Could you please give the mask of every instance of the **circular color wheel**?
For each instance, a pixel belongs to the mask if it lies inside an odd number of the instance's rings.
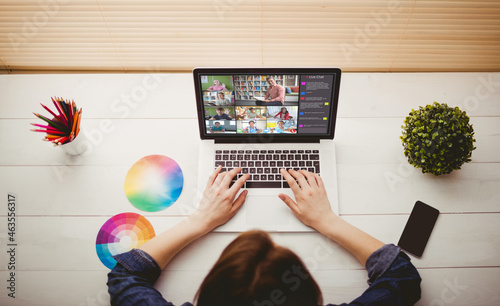
[[[145,242],[155,237],[155,232],[150,222],[145,217],[135,213],[128,212],[115,215],[106,221],[99,231],[96,240],[96,251],[99,258],[104,265],[110,269],[113,269],[116,264],[116,260],[112,256],[128,251],[139,246]]]
[[[141,210],[149,212],[156,212],[168,208],[178,199],[182,192],[184,179],[182,171],[177,162],[167,156],[159,155],[150,155],[140,159],[128,171],[124,184],[125,194],[132,205]]]

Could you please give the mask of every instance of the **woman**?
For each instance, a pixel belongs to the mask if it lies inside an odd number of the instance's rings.
[[[322,297],[318,286],[305,266],[295,254],[287,249],[274,244],[266,233],[259,231],[242,233],[225,249],[202,283],[195,297],[195,305],[239,305],[323,305]],[[354,255],[367,268],[370,286],[361,296],[350,303],[354,305],[411,305],[420,299],[420,276],[408,257],[397,246],[384,244],[338,217],[331,209],[321,177],[303,170],[298,171],[281,169],[281,173],[287,181],[295,197],[295,201],[285,194],[279,194],[280,199],[288,206],[299,220],[340,244]],[[210,177],[197,211],[187,219],[131,251],[115,256],[118,263],[108,275],[108,285],[112,305],[170,305],[153,286],[163,269],[177,253],[191,242],[230,220],[244,203],[248,192],[244,190],[237,196],[239,190],[250,175],[245,174],[229,187],[232,179],[240,172],[241,167],[222,174],[219,166]],[[302,281],[293,282],[291,276]],[[185,302],[184,306],[193,305]]]

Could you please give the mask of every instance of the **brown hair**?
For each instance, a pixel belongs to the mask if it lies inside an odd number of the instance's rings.
[[[273,305],[293,306],[304,305],[322,305],[322,297],[319,287],[299,257],[289,249],[275,245],[267,233],[259,230],[253,230],[241,234],[226,247],[217,261],[202,283],[195,297],[197,306],[222,306],[226,305],[251,306],[260,305],[264,306]]]

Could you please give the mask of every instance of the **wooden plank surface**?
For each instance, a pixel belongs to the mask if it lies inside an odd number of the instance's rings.
[[[62,302],[73,305],[109,305],[105,284],[107,269],[96,256],[95,241],[98,230],[109,217],[127,211],[140,213],[149,218],[158,234],[181,220],[196,205],[196,182],[199,140],[191,74],[144,74],[106,75],[91,74],[87,75],[26,75],[0,76],[0,195],[4,200],[11,191],[18,196],[17,299],[8,298],[5,286],[0,287],[0,305],[57,305]],[[417,73],[413,74],[347,73],[343,76],[335,142],[336,146],[340,213],[343,218],[387,243],[397,242],[415,201],[421,200],[439,209],[441,213],[423,258],[411,258],[422,276],[423,299],[416,305],[500,305],[500,295],[496,289],[500,274],[500,73]],[[471,117],[477,140],[471,163],[449,175],[438,177],[422,173],[407,164],[399,138],[403,121],[409,110],[435,101],[461,106]],[[276,242],[292,249],[306,262],[322,289],[325,301],[339,303],[355,299],[366,287],[366,271],[347,251],[316,233],[272,233]],[[185,179],[184,190],[177,203],[165,211],[148,213],[135,209],[125,197],[123,186],[127,171],[135,161],[149,154],[162,154],[174,158],[181,166]],[[237,233],[211,233],[189,246],[167,266],[156,287],[176,304],[192,299],[204,276],[229,242],[236,237]],[[40,102],[46,103],[54,95],[74,99],[84,110],[84,128],[90,151],[76,158],[65,155],[61,150],[41,141],[41,135],[29,131],[29,122],[37,122],[31,112],[41,110]],[[5,282],[8,278],[6,244],[7,208],[5,200],[0,207],[0,277]]]
[[[98,231],[110,216],[95,217],[69,216],[45,217],[23,217],[18,222],[18,270],[23,271],[66,270],[108,270],[96,257],[95,244]],[[423,257],[413,259],[414,266],[421,267],[500,267],[500,231],[499,214],[441,214]],[[299,255],[310,269],[363,269],[353,256],[336,244],[317,233],[271,233],[277,244],[288,247]],[[208,269],[216,260],[226,245],[236,237],[238,233],[211,233],[192,244],[187,248],[167,266],[165,270],[187,270]],[[409,214],[403,215],[373,215],[343,216],[344,219],[384,242],[397,244]],[[184,218],[178,217],[171,217],[147,216],[158,235]],[[0,258],[3,262],[7,261],[9,255],[2,251]],[[0,271],[8,269],[3,265]]]

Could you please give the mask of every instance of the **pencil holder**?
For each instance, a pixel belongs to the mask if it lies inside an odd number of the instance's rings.
[[[65,143],[57,146],[62,149],[66,154],[73,155],[79,155],[84,153],[88,150],[89,146],[89,143],[85,135],[85,133],[79,133],[74,139],[73,141]]]

